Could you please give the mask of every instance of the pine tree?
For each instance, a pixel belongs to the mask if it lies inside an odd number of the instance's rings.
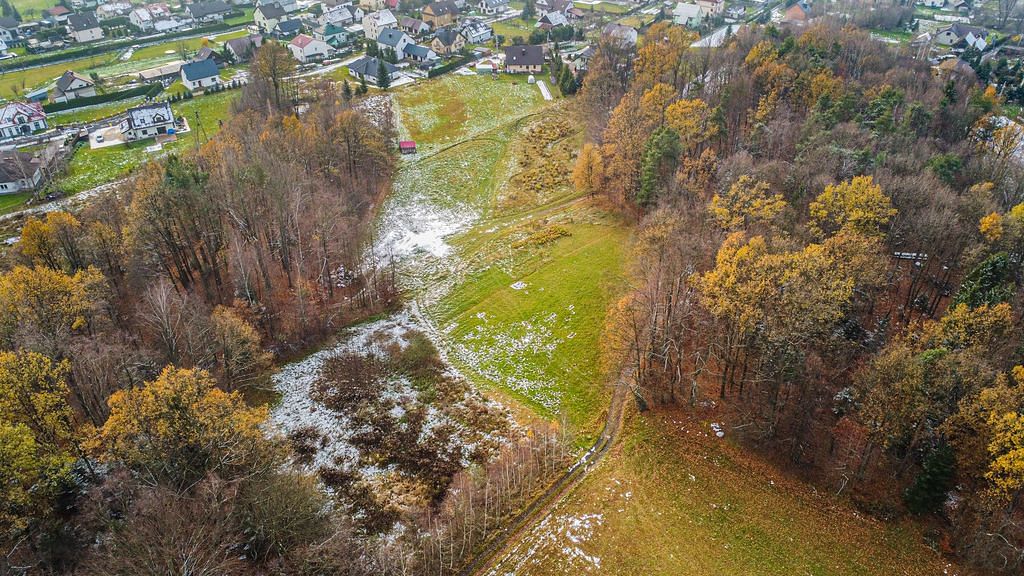
[[[559,81],[559,86],[563,95],[571,95],[576,93],[578,86],[575,77],[569,68],[569,66],[562,66]]]
[[[914,513],[921,514],[939,511],[946,499],[946,495],[953,485],[955,470],[955,459],[952,449],[947,445],[943,444],[938,447],[927,456],[923,464],[923,469],[914,482],[904,493],[904,500],[909,510]]]
[[[378,60],[378,67],[377,76],[378,80],[377,84],[380,89],[386,91],[390,86],[390,77],[385,62],[382,60]]]
[[[366,83],[365,76],[360,79],[360,84],[355,93],[360,96],[364,95],[368,92],[368,88]]]
[[[342,90],[342,95],[343,99],[346,103],[350,102],[353,96],[352,88],[346,78],[343,83]]]

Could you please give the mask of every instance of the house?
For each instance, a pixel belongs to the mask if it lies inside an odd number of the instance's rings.
[[[387,9],[385,0],[359,0],[359,6],[369,12],[373,12],[382,10]]]
[[[548,13],[555,12],[566,14],[575,7],[574,6],[571,0],[536,0],[535,7],[538,17],[542,17]]]
[[[569,26],[568,18],[563,12],[549,12],[538,20],[535,26],[545,31],[562,26]]]
[[[133,26],[144,32],[151,31],[154,27],[154,19],[148,10],[144,7],[140,7],[133,10],[129,13],[129,23]]]
[[[478,18],[466,18],[459,26],[459,31],[466,40],[467,43],[474,44],[481,44],[489,40],[493,37],[493,30],[491,26]]]
[[[115,1],[99,5],[96,9],[95,13],[98,20],[102,21],[114,18],[123,17],[129,14],[134,7],[131,3],[122,1]]]
[[[279,22],[287,18],[287,13],[280,4],[276,3],[262,5],[256,8],[253,15],[255,24],[258,30],[264,33],[268,33],[272,32]]]
[[[220,68],[225,67],[228,63],[222,53],[218,52],[207,46],[202,46],[196,53],[191,60],[191,61],[195,62],[203,60],[211,60]]]
[[[186,12],[195,22],[199,23],[222,22],[226,16],[234,10],[221,0],[208,0],[187,5]]]
[[[15,101],[4,105],[0,110],[0,139],[7,139],[30,134],[39,130],[47,129],[46,115],[40,103],[36,102],[19,102]]]
[[[957,12],[961,14],[966,15],[970,13],[971,8],[971,4],[966,0],[952,0],[951,7]]]
[[[509,73],[537,73],[541,72],[543,66],[544,60],[543,48],[540,46],[528,45],[505,47],[505,70]]]
[[[405,46],[414,43],[408,35],[396,29],[389,28],[382,29],[377,38],[377,45],[379,50],[383,52],[389,49],[394,50],[398,59],[403,59]]]
[[[163,33],[181,30],[191,27],[191,23],[186,20],[182,19],[176,18],[162,18],[153,21],[153,30],[158,33]]]
[[[312,34],[314,38],[326,43],[331,46],[336,48],[345,43],[348,38],[348,33],[344,28],[330,23],[314,28]]]
[[[452,0],[443,0],[426,5],[421,12],[421,19],[436,29],[454,23],[459,12],[458,8]]]
[[[362,22],[365,38],[372,40],[376,40],[381,30],[385,28],[397,28],[399,23],[390,10],[381,10],[369,13],[363,17]]]
[[[393,65],[377,58],[365,56],[348,65],[349,73],[357,79],[366,81],[368,84],[379,85],[379,79],[378,75],[382,63],[389,80],[393,80],[398,69]]]
[[[699,6],[695,4],[679,2],[673,10],[673,21],[675,24],[693,28],[699,27],[703,21],[704,16]]]
[[[443,56],[449,56],[459,52],[466,46],[466,39],[459,31],[452,27],[444,27],[437,30],[434,38],[431,43],[431,47],[434,52]]]
[[[631,47],[636,45],[638,38],[638,33],[636,29],[625,25],[614,23],[608,23],[602,30],[602,38],[616,43],[624,47]]]
[[[226,42],[226,47],[229,53],[233,56],[235,63],[241,63],[248,62],[255,54],[257,50],[263,43],[263,36],[258,34],[251,34],[244,37],[231,39]]]
[[[295,59],[302,63],[320,62],[327,57],[333,50],[325,41],[316,39],[310,36],[303,34],[299,34],[289,42],[288,47]]]
[[[746,14],[746,10],[744,6],[740,5],[734,5],[726,9],[725,13],[725,17],[729,19],[736,20],[740,20],[744,18]]]
[[[31,154],[14,150],[0,151],[0,194],[11,194],[34,189],[40,185],[43,179],[42,170],[42,163],[39,158]]]
[[[712,18],[723,15],[725,9],[725,4],[724,0],[696,0],[696,4],[701,8],[702,12],[706,18]]]
[[[399,28],[403,31],[413,36],[417,36],[429,33],[430,29],[429,25],[421,20],[406,16],[404,16],[399,19]]]
[[[72,12],[66,6],[58,5],[54,7],[43,11],[43,20],[44,20],[52,25],[61,25],[66,24],[68,17]]]
[[[289,13],[297,11],[299,8],[296,0],[257,0],[256,4],[257,7],[271,4],[278,4],[285,12]]]
[[[406,141],[399,141],[399,151],[403,154],[416,154],[416,145],[415,141],[408,140]]]
[[[75,42],[80,43],[95,41],[103,38],[104,34],[95,15],[90,12],[71,14],[68,19],[67,29]]]
[[[408,59],[420,63],[431,63],[440,59],[435,52],[428,47],[410,43],[403,48],[403,53],[399,55],[400,59]]]
[[[180,60],[176,60],[169,63],[156,67],[140,71],[138,77],[140,82],[147,83],[159,82],[166,87],[180,79],[180,71],[184,62]]]
[[[200,60],[202,61],[188,62],[181,66],[180,74],[183,83],[188,90],[204,89],[216,86],[220,84],[219,70],[216,64],[211,60]]]
[[[800,0],[785,10],[781,22],[790,24],[799,25],[807,23],[811,17],[811,10],[809,5],[802,0]]]
[[[942,78],[949,79],[955,77],[961,77],[969,80],[973,82],[977,80],[975,70],[966,62],[959,58],[950,58],[941,62],[935,69],[936,75]]]
[[[125,117],[120,123],[119,128],[125,140],[130,141],[142,140],[162,134],[166,134],[174,129],[175,121],[171,107],[168,101],[131,108],[126,111]]]
[[[19,23],[15,19],[8,17],[0,17],[0,40],[10,44],[18,38]]]
[[[503,12],[509,8],[509,0],[480,0],[477,6],[480,12],[487,15],[494,15]]]
[[[597,50],[592,46],[588,46],[580,50],[562,55],[563,60],[567,65],[572,73],[578,76],[587,70],[591,59]]]
[[[166,3],[160,2],[147,4],[145,7],[149,12],[155,21],[159,20],[172,18],[172,11]]]
[[[327,8],[318,18],[318,22],[322,25],[332,24],[338,26],[343,26],[351,23],[355,21],[355,16],[348,6],[342,5]]]
[[[475,68],[478,75],[488,75],[497,73],[500,69],[500,64],[494,60],[488,59],[484,59],[476,62]]]
[[[80,98],[95,96],[96,91],[94,82],[89,78],[68,69],[57,81],[51,98],[53,102],[65,102]]]
[[[919,0],[918,4],[926,7],[940,9],[946,6],[946,0]]]
[[[295,19],[285,20],[279,21],[272,31],[272,34],[278,39],[290,38],[298,34],[302,31],[303,27],[301,20]]]
[[[983,51],[987,44],[988,31],[984,28],[957,23],[954,23],[946,27],[935,31],[934,36],[934,41],[939,44],[946,46],[953,46],[963,42],[967,46],[973,47]]]

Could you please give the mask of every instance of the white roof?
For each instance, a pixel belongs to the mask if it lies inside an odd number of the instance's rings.
[[[397,20],[390,10],[387,9],[371,13],[366,16],[372,18],[382,25],[397,24]]]
[[[169,122],[173,122],[173,113],[169,103],[163,101],[163,103],[141,106],[127,110],[127,120],[130,128],[139,128],[165,124]]]
[[[678,3],[675,7],[673,13],[675,17],[688,20],[694,18],[698,18],[702,16],[701,8],[695,4],[685,3]]]

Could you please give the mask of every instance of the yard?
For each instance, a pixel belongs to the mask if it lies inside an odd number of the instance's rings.
[[[152,139],[141,142],[92,150],[88,146],[80,147],[69,163],[67,173],[56,182],[67,193],[77,193],[124,177],[137,166],[152,156],[144,149],[153,143]],[[195,145],[197,137],[201,142],[215,134],[219,129],[219,121],[228,118],[231,100],[237,95],[237,91],[227,91],[207,96],[201,96],[173,104],[174,114],[186,117],[192,129],[190,133],[185,134],[175,142],[167,145],[158,154],[181,151]],[[201,133],[196,122],[197,111],[206,134]]]
[[[707,415],[682,412],[656,415],[628,414],[623,439],[547,518],[534,527],[490,574],[541,576],[571,573],[599,573],[629,575],[703,576],[710,574],[808,575],[825,576],[926,576],[959,574],[924,544],[920,529],[908,523],[883,523],[856,513],[846,501],[785,476],[747,451],[711,434]]]
[[[59,3],[55,0],[11,0],[11,4],[15,7],[26,21],[40,16],[43,10],[55,7]]]
[[[512,39],[517,36],[521,36],[525,40],[535,28],[536,19],[530,19],[525,21],[519,18],[513,18],[492,23],[492,28],[495,35],[502,35],[505,39],[505,45],[513,44]]]
[[[20,193],[0,195],[0,215],[6,214],[22,208],[27,201],[32,197],[32,193],[28,192]]]

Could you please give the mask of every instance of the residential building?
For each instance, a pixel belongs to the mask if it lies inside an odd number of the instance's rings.
[[[437,30],[434,38],[431,43],[431,47],[435,53],[444,56],[449,56],[459,52],[466,46],[466,39],[458,30],[453,27],[444,27]]]
[[[359,0],[359,6],[368,12],[374,12],[386,9],[388,8],[385,0]]]
[[[184,85],[190,90],[204,89],[216,86],[220,84],[219,70],[216,64],[211,60],[200,60],[202,61],[188,62],[181,66],[180,74]]]
[[[251,34],[244,37],[229,40],[225,43],[229,53],[233,56],[235,63],[244,63],[249,61],[254,55],[263,42],[263,36],[258,34]]]
[[[254,22],[258,30],[264,33],[268,33],[272,32],[279,22],[287,18],[287,13],[279,3],[270,3],[258,6],[254,12]]]
[[[42,183],[43,177],[41,160],[32,154],[14,150],[0,151],[0,195],[11,194],[36,189]]]
[[[544,30],[550,30],[562,26],[568,26],[569,22],[567,16],[561,12],[548,12],[538,20],[535,26]]]
[[[304,63],[318,62],[328,57],[332,49],[326,42],[304,34],[299,34],[289,42],[288,47],[292,54],[299,62]]]
[[[127,110],[125,117],[120,123],[119,128],[126,141],[133,141],[142,140],[166,133],[175,128],[175,121],[171,107],[167,101],[153,104],[143,105]]]
[[[543,48],[541,46],[529,45],[521,45],[519,46],[511,46],[505,48],[505,70],[509,73],[528,73],[533,74],[541,72],[543,66],[544,60]]]
[[[699,6],[695,4],[686,2],[681,2],[676,4],[673,10],[673,23],[693,28],[699,27],[703,21],[704,16]]]
[[[918,4],[928,7],[933,8],[943,8],[946,4],[946,0],[919,0]]]
[[[409,44],[414,44],[413,40],[405,33],[392,28],[383,28],[377,38],[377,45],[379,50],[383,52],[389,49],[394,50],[398,59],[403,59],[405,46]]]
[[[24,102],[16,101],[5,104],[0,110],[0,139],[7,139],[27,135],[39,130],[47,129],[46,114],[39,102]]]
[[[696,0],[696,4],[700,7],[705,17],[712,18],[723,15],[725,8],[725,4],[724,0]]]
[[[411,60],[418,63],[431,63],[440,59],[435,52],[428,47],[410,43],[403,48],[403,52],[400,56],[400,58]]]
[[[802,25],[808,22],[811,17],[811,9],[809,5],[802,0],[800,0],[785,10],[781,22],[796,25]]]
[[[7,17],[0,17],[0,39],[9,44],[15,41],[18,38],[19,22],[13,18]]]
[[[363,18],[362,22],[365,38],[372,40],[376,40],[381,30],[385,28],[398,28],[398,21],[390,10],[382,10],[366,14]]]
[[[331,23],[317,27],[313,30],[312,34],[315,39],[322,41],[335,48],[337,48],[347,41],[349,33],[343,28]]]
[[[298,19],[289,19],[285,20],[279,21],[272,31],[272,33],[276,38],[281,39],[291,38],[303,31],[303,26],[302,21]]]
[[[935,31],[933,38],[936,43],[946,46],[953,46],[963,42],[967,46],[973,47],[983,51],[987,44],[988,31],[984,28],[959,23],[955,23]]]
[[[192,58],[191,61],[211,60],[220,68],[225,67],[228,63],[222,53],[214,50],[208,46],[202,46]]]
[[[222,0],[208,0],[201,2],[196,2],[187,6],[186,11],[195,22],[199,23],[222,22],[226,16],[234,10]]]
[[[493,30],[491,26],[478,18],[466,18],[459,26],[459,31],[465,39],[467,43],[474,44],[481,44],[490,40],[493,36]]]
[[[417,36],[429,33],[430,29],[431,29],[429,25],[421,20],[406,16],[404,16],[399,19],[399,28],[403,31],[413,36]]]
[[[509,8],[509,0],[480,0],[477,6],[479,11],[487,15],[493,15],[504,12],[505,10]]]
[[[141,82],[146,83],[159,82],[165,86],[169,86],[180,79],[180,71],[184,61],[180,60],[176,60],[166,64],[156,67],[140,71],[138,77]]]
[[[574,6],[571,0],[536,0],[535,7],[538,17],[542,17],[551,12],[558,12],[566,14],[575,7]]]
[[[569,68],[572,73],[577,76],[586,71],[589,65],[589,62],[597,50],[592,46],[587,46],[584,48],[574,52],[567,53],[562,55],[563,60]]]
[[[338,5],[329,8],[324,11],[318,19],[318,22],[322,25],[332,24],[338,26],[343,26],[351,23],[355,21],[355,16],[347,5]]]
[[[144,7],[137,7],[129,13],[129,23],[133,26],[144,32],[152,31],[154,27],[154,19],[148,10]]]
[[[104,34],[95,15],[90,12],[71,14],[68,19],[67,29],[75,42],[80,43],[95,41],[103,38]]]
[[[615,23],[608,23],[602,30],[602,37],[607,40],[613,41],[624,47],[631,47],[636,45],[638,38],[638,33],[636,29],[632,27]]]
[[[453,23],[460,11],[452,0],[442,0],[426,5],[421,12],[421,19],[436,29]]]
[[[96,96],[95,84],[91,79],[68,69],[56,82],[51,98],[53,102],[65,102],[80,98]]]
[[[134,7],[131,3],[122,1],[116,1],[99,5],[96,9],[95,13],[98,20],[102,21],[114,18],[123,17],[129,14]]]
[[[66,24],[68,17],[72,12],[66,6],[58,5],[54,7],[43,11],[43,19],[52,25],[62,25]]]
[[[374,57],[365,56],[348,65],[350,74],[357,79],[364,80],[369,84],[379,86],[379,74],[382,63],[389,80],[393,80],[398,70],[396,66]]]

